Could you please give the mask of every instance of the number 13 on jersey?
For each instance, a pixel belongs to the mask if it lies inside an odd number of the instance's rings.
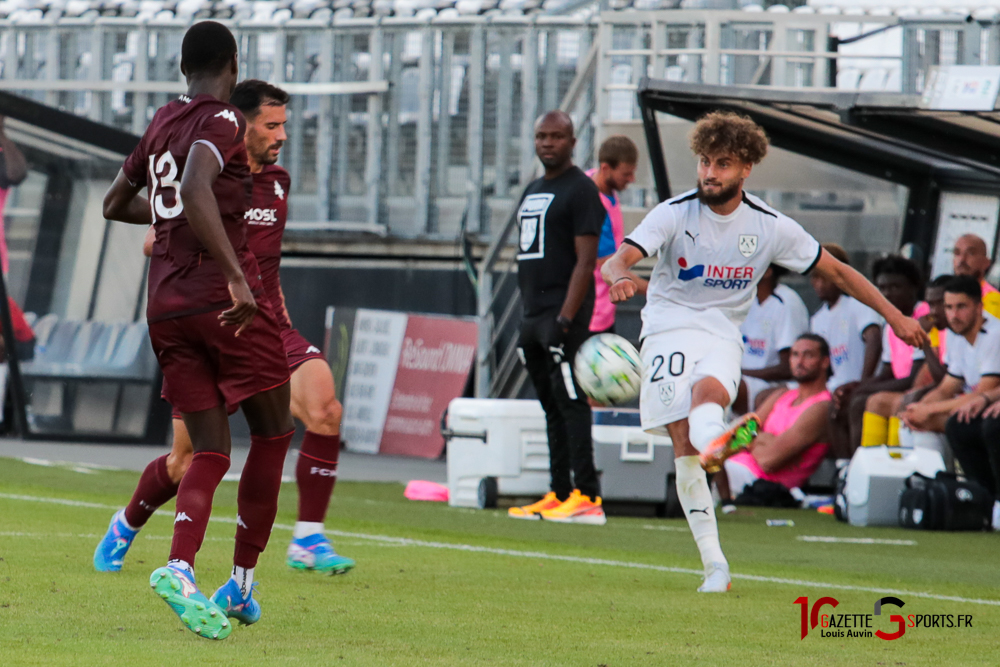
[[[150,197],[150,204],[153,215],[154,224],[160,219],[168,219],[176,217],[183,211],[183,205],[180,193],[180,184],[178,180],[178,168],[175,158],[168,150],[158,158],[154,155],[149,156],[149,173],[152,186]],[[169,206],[164,202],[163,190],[171,190],[174,206]]]

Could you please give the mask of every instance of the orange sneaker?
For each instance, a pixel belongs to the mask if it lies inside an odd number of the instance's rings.
[[[756,436],[761,427],[760,421],[756,413],[747,413],[724,433],[710,443],[699,457],[702,468],[709,473],[718,472],[727,458],[747,448]]]
[[[560,506],[562,503],[557,497],[555,493],[550,491],[540,500],[535,503],[526,506],[518,507],[512,507],[508,509],[508,515],[510,518],[530,520],[539,520],[541,512],[547,510]]]
[[[578,523],[594,525],[606,525],[606,517],[602,505],[602,500],[598,496],[595,501],[584,495],[578,490],[574,490],[569,498],[557,507],[542,511],[541,515],[544,520],[565,523]]]

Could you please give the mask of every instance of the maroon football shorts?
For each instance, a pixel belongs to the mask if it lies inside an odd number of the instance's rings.
[[[258,302],[259,308],[250,326],[236,338],[236,326],[222,326],[218,318],[222,310],[164,320],[150,324],[149,335],[164,377],[162,396],[180,413],[198,412],[222,405],[237,406],[244,400],[288,382],[290,376],[279,327],[267,302]]]
[[[314,359],[326,359],[318,347],[313,345],[294,329],[285,329],[281,333],[283,343],[288,362],[288,368],[293,373],[300,365],[309,360]]]

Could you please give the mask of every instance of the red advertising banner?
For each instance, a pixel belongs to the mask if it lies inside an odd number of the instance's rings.
[[[461,395],[476,354],[477,326],[474,321],[461,319],[410,314],[407,322],[395,378],[378,453],[437,458],[443,453],[444,441],[439,431],[441,416],[451,400]]]

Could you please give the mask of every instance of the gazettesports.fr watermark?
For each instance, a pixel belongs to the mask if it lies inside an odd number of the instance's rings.
[[[905,603],[897,597],[889,596],[875,600],[873,613],[834,613],[840,602],[832,597],[822,597],[814,601],[810,607],[808,597],[799,597],[792,604],[800,606],[800,639],[805,639],[810,632],[818,628],[820,637],[829,638],[877,638],[887,641],[892,641],[903,637],[908,629],[927,628],[952,628],[961,629],[974,627],[972,614],[905,614],[891,612],[904,609]],[[884,620],[888,616],[888,625]]]

